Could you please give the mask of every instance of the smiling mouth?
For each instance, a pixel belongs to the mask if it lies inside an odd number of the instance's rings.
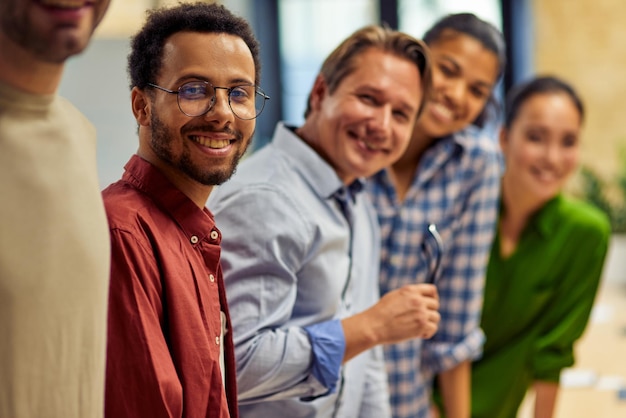
[[[359,144],[364,148],[369,151],[374,152],[386,152],[384,148],[379,144],[375,142],[368,142],[367,140],[363,139],[357,139],[358,144]]]
[[[546,182],[551,182],[558,181],[561,177],[558,173],[552,170],[540,169],[534,169],[533,171],[535,176],[541,181]]]
[[[431,105],[436,114],[440,115],[439,116],[449,120],[453,120],[455,118],[454,113],[453,111],[446,106],[438,102],[433,102]]]
[[[221,139],[220,140],[216,139],[211,139],[206,137],[196,136],[190,136],[191,140],[203,146],[214,149],[220,149],[225,148],[231,144],[231,140]]]
[[[91,4],[91,1],[79,0],[39,0],[39,3],[47,7],[67,9],[78,9],[88,4]]]
[[[382,148],[369,143],[370,142],[362,141],[361,142],[368,150],[373,151],[381,151],[382,149]]]

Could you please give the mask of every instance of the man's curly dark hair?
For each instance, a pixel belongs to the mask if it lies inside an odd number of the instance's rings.
[[[238,36],[246,43],[250,50],[255,64],[255,84],[259,84],[260,74],[259,45],[248,22],[244,19],[235,15],[222,5],[203,3],[182,3],[176,6],[160,8],[149,11],[147,20],[144,26],[131,40],[131,51],[128,57],[128,72],[130,80],[130,88],[136,87],[143,89],[150,83],[155,83],[162,66],[163,49],[167,39],[174,34],[184,31],[206,33],[224,33]]]

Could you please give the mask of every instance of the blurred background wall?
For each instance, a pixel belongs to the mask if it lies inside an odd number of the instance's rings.
[[[619,206],[626,230],[626,212],[621,202],[626,189],[626,175],[622,187],[617,180],[626,166],[622,150],[626,148],[626,128],[623,103],[626,84],[623,69],[626,65],[626,3],[621,0],[471,0],[226,0],[219,2],[250,21],[261,43],[262,76],[261,87],[272,97],[257,123],[257,130],[252,148],[257,149],[268,141],[278,119],[299,125],[309,89],[324,57],[346,36],[363,25],[383,22],[418,37],[438,18],[450,12],[471,11],[500,28],[508,40],[509,66],[499,92],[500,96],[514,83],[537,73],[555,73],[571,81],[582,93],[587,109],[583,141],[583,162],[592,175],[596,190],[584,189],[579,175],[572,189],[577,193],[598,195],[599,205]],[[98,29],[94,40],[86,52],[70,61],[61,88],[61,94],[73,101],[96,125],[99,135],[98,161],[102,188],[118,179],[124,164],[137,147],[136,128],[130,109],[126,64],[129,39],[143,23],[147,9],[177,2],[169,0],[112,0],[109,12]]]
[[[626,2],[619,0],[585,0],[581,1],[553,0],[549,1],[533,0],[533,12],[536,41],[534,45],[535,70],[541,72],[558,73],[570,80],[577,86],[585,100],[587,111],[583,160],[604,175],[608,175],[618,169],[620,162],[617,155],[626,145],[626,78],[624,70],[626,66]]]

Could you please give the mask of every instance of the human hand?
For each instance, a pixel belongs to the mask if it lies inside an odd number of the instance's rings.
[[[367,311],[371,316],[371,323],[373,327],[373,331],[381,342],[386,344],[393,343],[416,337],[427,339],[432,337],[436,333],[440,319],[438,294],[435,286],[431,284],[414,284],[405,286],[387,293],[381,298],[379,302]]]
[[[343,361],[347,361],[367,349],[380,344],[390,344],[417,337],[424,338],[430,338],[436,333],[440,319],[438,294],[435,286],[431,284],[415,284],[404,286],[388,293],[379,300],[375,305],[360,313],[342,320],[342,324],[346,343],[346,349]]]

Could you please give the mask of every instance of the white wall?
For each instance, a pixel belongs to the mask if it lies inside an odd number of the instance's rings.
[[[60,94],[68,99],[87,116],[96,127],[98,135],[98,169],[102,188],[119,179],[123,171],[123,166],[137,148],[138,143],[136,125],[130,106],[130,95],[126,72],[126,60],[129,49],[128,39],[94,39],[83,54],[73,58],[67,63],[60,89]]]

